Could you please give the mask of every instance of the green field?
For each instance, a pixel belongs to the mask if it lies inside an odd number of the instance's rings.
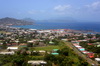
[[[39,51],[40,50],[51,51],[54,49],[60,49],[60,47],[58,46],[48,46],[44,47],[36,47],[33,49]]]
[[[4,31],[0,31],[0,33],[7,33]]]
[[[44,56],[28,56],[32,59],[30,60],[43,60],[44,58]]]
[[[10,33],[12,32],[0,31],[0,33],[7,34],[5,33]]]

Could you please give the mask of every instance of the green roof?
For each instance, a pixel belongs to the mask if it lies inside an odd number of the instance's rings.
[[[53,51],[58,51],[60,49],[53,49]]]
[[[58,55],[60,53],[50,53],[53,55]]]
[[[18,46],[21,47],[27,47],[27,45],[20,45],[22,46]]]
[[[50,41],[49,44],[54,44],[54,42]]]
[[[100,47],[100,45],[97,45],[97,47]]]

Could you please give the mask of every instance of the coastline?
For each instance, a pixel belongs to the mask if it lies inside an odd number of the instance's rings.
[[[18,26],[9,26],[11,27],[20,28],[27,29],[31,29],[44,30],[51,30],[55,29],[53,30],[62,29],[68,29],[78,31],[82,32],[95,33],[100,33],[100,31],[94,30],[89,30],[91,29],[86,30],[88,29],[84,30],[86,29],[76,28],[65,28],[67,27],[61,28],[57,28],[56,26],[54,27],[47,28],[50,26],[45,25],[47,26],[44,26],[40,24],[35,24],[37,25],[30,25]]]
[[[77,33],[81,33],[94,34],[100,34],[100,32],[98,32],[90,30],[82,30],[70,29],[42,29],[30,28],[25,28],[21,27],[9,26],[9,28],[19,29],[32,30],[51,30],[60,31],[65,30],[66,32],[66,30]],[[30,25],[29,24],[29,26],[30,26]]]

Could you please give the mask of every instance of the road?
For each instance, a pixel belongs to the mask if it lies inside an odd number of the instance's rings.
[[[88,58],[83,54],[74,46],[73,45],[71,42],[66,42],[66,45],[72,49],[73,49],[74,52],[84,59],[90,64],[92,64],[90,65],[94,64],[94,66],[98,66],[98,63],[97,62],[92,60],[93,59]]]

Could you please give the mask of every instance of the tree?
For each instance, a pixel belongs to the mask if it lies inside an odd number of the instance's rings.
[[[27,60],[28,62],[28,57],[23,55],[15,55],[13,60],[12,61],[13,65],[16,66],[22,66]]]
[[[91,39],[93,36],[94,35],[88,34],[87,37]]]
[[[33,43],[28,43],[27,46],[29,47],[33,47]]]
[[[100,34],[96,34],[96,38],[100,38]]]

